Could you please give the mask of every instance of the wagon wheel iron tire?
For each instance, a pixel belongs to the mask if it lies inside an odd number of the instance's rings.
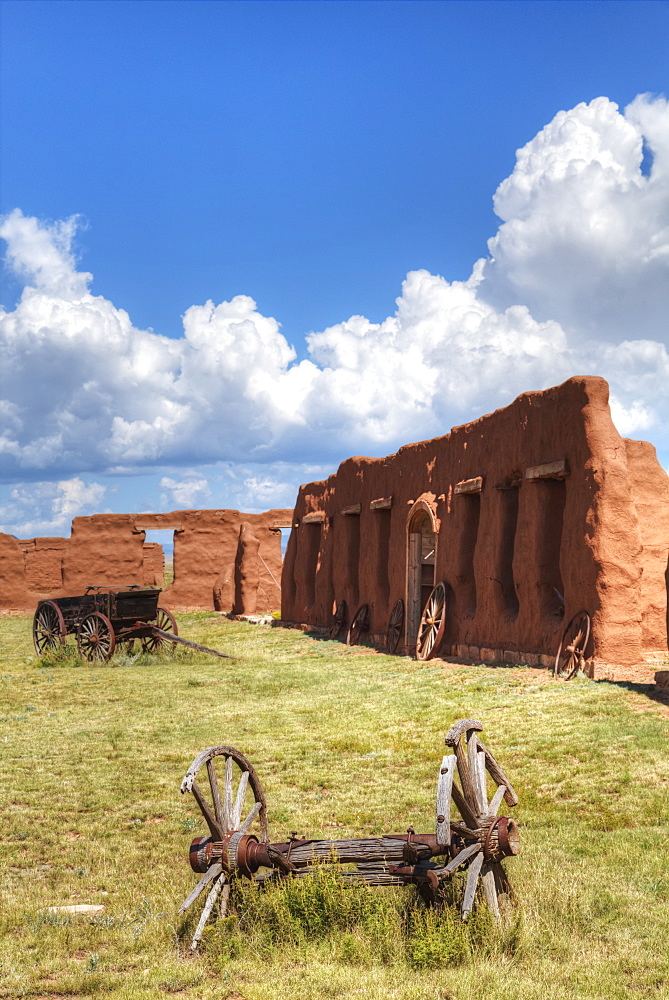
[[[554,676],[566,680],[571,679],[584,664],[586,651],[590,637],[591,621],[589,614],[583,610],[576,613],[565,627],[555,661]]]
[[[463,845],[447,867],[452,872],[460,868],[467,874],[461,907],[462,919],[466,920],[473,908],[477,890],[481,882],[489,909],[495,921],[501,920],[500,901],[513,898],[513,891],[507,874],[501,863],[503,858],[519,853],[520,844],[518,827],[514,820],[498,814],[504,801],[507,807],[518,804],[518,797],[506,774],[490,751],[478,737],[483,725],[475,719],[465,719],[455,724],[444,739],[451,752],[443,758],[437,788],[437,841],[446,844],[451,820],[451,804],[457,807],[465,827],[471,830],[488,829],[483,842],[459,841]],[[488,798],[491,786],[494,790]]]
[[[142,648],[143,652],[151,653],[164,651],[173,652],[176,646],[176,644],[161,636],[149,636],[142,639]],[[154,625],[163,631],[172,633],[178,637],[178,629],[176,621],[173,615],[166,609],[159,607],[158,606]]]
[[[425,605],[420,621],[415,648],[416,658],[421,661],[428,660],[435,656],[442,640],[446,624],[446,589],[443,582],[434,587]]]
[[[209,838],[201,838],[201,843],[221,842],[231,834],[253,834],[263,843],[269,843],[270,837],[265,796],[259,779],[253,767],[246,757],[232,746],[218,746],[202,751],[192,762],[181,784],[182,795],[189,791],[194,795],[209,830]],[[209,890],[191,945],[192,950],[196,949],[213,908],[217,901],[220,918],[225,916],[232,880],[235,874],[234,868],[224,869],[221,863],[211,863],[206,872],[181,906],[178,913],[183,913],[205,889]],[[197,782],[198,772],[206,765],[207,784],[203,787]],[[232,840],[227,852],[230,858]]]
[[[330,640],[334,640],[338,638],[342,631],[345,627],[347,622],[347,604],[345,600],[341,600],[337,606],[330,625],[328,634]]]
[[[369,608],[367,604],[363,604],[357,609],[346,636],[346,645],[350,646],[355,645],[359,642],[361,635],[368,631],[369,613]]]
[[[402,632],[404,621],[404,602],[400,597],[394,605],[389,618],[386,634],[386,652],[390,654],[394,654],[399,644]]]
[[[39,604],[34,615],[33,626],[33,642],[37,655],[41,656],[48,652],[52,651],[65,644],[66,636],[66,629],[63,615],[58,605],[52,601],[44,601]]]
[[[92,612],[83,618],[77,631],[77,646],[81,655],[90,662],[107,662],[112,656],[115,650],[116,642],[113,626],[109,618],[100,612]]]

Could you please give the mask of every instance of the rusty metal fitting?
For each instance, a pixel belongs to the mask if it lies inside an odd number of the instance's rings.
[[[485,861],[499,861],[505,857],[518,855],[520,848],[520,838],[518,826],[513,819],[503,816],[497,818],[492,822],[485,835],[482,845]]]

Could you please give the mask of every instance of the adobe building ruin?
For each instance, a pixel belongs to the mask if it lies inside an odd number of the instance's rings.
[[[164,558],[162,546],[145,541],[146,531],[171,529],[174,533],[174,581],[161,595],[161,605],[168,607],[194,607],[246,615],[280,608],[281,548],[281,528],[291,524],[291,510],[275,509],[257,515],[231,510],[192,510],[153,514],[101,514],[73,519],[70,538],[39,538],[20,541],[7,534],[0,535],[0,608],[33,609],[40,598],[82,594],[89,585],[120,587],[131,584],[164,586]]]
[[[446,582],[447,624],[440,654],[502,662],[552,663],[566,622],[583,608],[593,617],[589,653],[591,673],[598,663],[639,664],[650,652],[667,651],[667,581],[669,546],[669,480],[649,443],[622,439],[612,423],[607,382],[598,377],[574,377],[556,388],[520,395],[512,404],[432,440],[411,444],[384,458],[350,457],[329,479],[300,487],[283,572],[282,618],[288,621],[327,627],[337,603],[346,600],[350,620],[360,604],[368,603],[372,640],[382,647],[391,608],[400,597],[405,605],[403,651],[413,651],[423,605],[435,583]]]

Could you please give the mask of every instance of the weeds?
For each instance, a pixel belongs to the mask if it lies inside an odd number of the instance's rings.
[[[555,685],[546,671],[450,666],[362,652],[280,628],[258,629],[204,612],[188,612],[178,623],[187,637],[237,657],[234,661],[213,660],[192,651],[149,654],[121,649],[105,669],[82,662],[72,645],[38,660],[31,649],[31,616],[0,618],[2,657],[0,687],[1,802],[0,998],[104,995],[116,1000],[149,1000],[168,994],[211,1000],[237,995],[249,1000],[322,1000],[330,996],[376,1000],[539,1000],[628,1000],[629,996],[666,1000],[669,982],[666,833],[669,822],[667,721],[643,696],[620,686],[579,681]],[[521,854],[506,863],[520,902],[498,930],[480,906],[464,926],[456,914],[461,878],[441,915],[424,908],[411,888],[390,889],[346,884],[327,868],[262,891],[240,881],[235,891],[234,914],[207,927],[200,954],[192,955],[187,945],[202,907],[198,901],[181,921],[176,910],[195,883],[187,861],[189,841],[207,832],[193,797],[179,795],[179,783],[196,752],[218,743],[238,746],[254,764],[266,791],[272,840],[286,840],[292,830],[313,837],[349,837],[434,828],[434,788],[445,732],[455,719],[474,715],[484,720],[486,741],[508,772],[520,796]],[[96,916],[49,913],[47,907],[77,903],[104,905]]]

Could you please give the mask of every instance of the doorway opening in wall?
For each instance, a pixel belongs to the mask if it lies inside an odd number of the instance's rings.
[[[412,516],[408,530],[407,600],[407,644],[412,647],[416,640],[422,611],[436,582],[435,577],[435,568],[436,536],[434,521],[427,509],[419,509]]]
[[[291,531],[292,531],[292,524],[285,525],[273,525],[271,529],[280,533],[281,558],[284,559],[286,552]]]
[[[170,529],[143,529],[145,534],[143,553],[143,585],[148,586],[156,586],[164,589],[172,583],[174,576],[174,531]]]

